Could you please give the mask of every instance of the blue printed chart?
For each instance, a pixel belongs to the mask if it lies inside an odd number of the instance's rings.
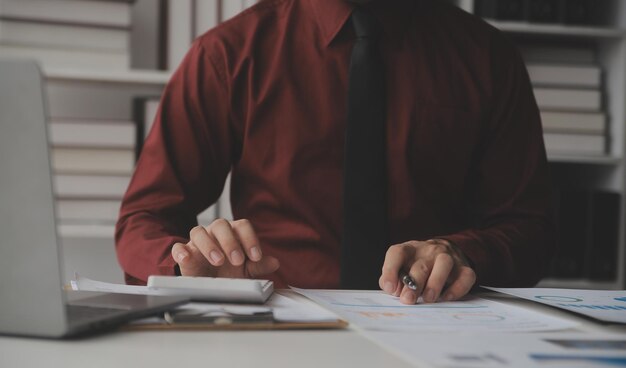
[[[544,304],[574,312],[606,322],[619,323],[626,324],[626,290],[593,290],[571,289],[533,288],[495,288],[487,287],[488,289],[530,300]]]

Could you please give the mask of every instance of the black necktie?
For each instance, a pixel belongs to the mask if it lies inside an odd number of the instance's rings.
[[[348,108],[345,147],[344,174],[344,227],[342,243],[341,274],[341,287],[349,289],[369,289],[378,288],[378,282],[387,246],[387,189],[385,135],[385,120],[386,114],[384,68],[377,42],[380,32],[377,22],[366,10],[356,7],[351,18],[357,38],[352,51],[349,75]]]

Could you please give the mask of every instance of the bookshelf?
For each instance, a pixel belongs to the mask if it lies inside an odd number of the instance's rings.
[[[585,275],[561,277],[551,276],[541,281],[539,286],[552,287],[601,289],[624,289],[626,285],[626,222],[625,218],[626,172],[625,152],[626,134],[625,129],[626,119],[626,2],[619,0],[609,0],[601,2],[593,2],[593,14],[588,23],[583,25],[554,23],[541,23],[525,21],[497,20],[489,17],[484,20],[508,35],[521,46],[534,43],[544,45],[563,45],[588,48],[595,50],[597,57],[596,63],[602,70],[601,88],[603,92],[601,106],[606,115],[606,148],[602,155],[566,154],[548,151],[548,158],[552,171],[554,181],[559,191],[577,190],[610,191],[621,195],[621,199],[616,201],[619,211],[616,258],[614,259],[616,270],[614,277],[603,280],[594,279]],[[478,0],[451,0],[457,6],[470,13],[478,13]],[[591,242],[585,257],[593,260],[596,243]],[[564,249],[569,244],[561,244]]]
[[[129,153],[140,145],[142,131],[150,127],[162,91],[195,37],[254,4],[257,0],[103,0],[96,2],[85,0],[58,0],[53,7],[45,0],[33,0],[27,4],[19,0],[7,0],[0,7],[0,52],[3,57],[32,58],[38,60],[46,82],[50,130],[61,133],[56,139],[52,132],[50,138],[59,224],[58,230],[64,249],[65,279],[69,280],[75,272],[88,272],[84,275],[108,282],[123,282],[122,273],[116,261],[114,242],[114,228],[121,199],[130,178],[129,165],[134,165],[134,155],[129,163]],[[206,225],[218,216],[232,218],[227,189],[218,204],[199,215],[199,222]],[[121,171],[106,157],[124,158],[125,169]],[[120,137],[119,131],[127,132]]]

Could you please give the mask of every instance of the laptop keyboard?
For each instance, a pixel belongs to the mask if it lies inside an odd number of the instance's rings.
[[[122,314],[128,311],[123,309],[109,308],[95,307],[75,305],[67,305],[66,310],[68,321],[73,324],[92,321],[117,315]]]

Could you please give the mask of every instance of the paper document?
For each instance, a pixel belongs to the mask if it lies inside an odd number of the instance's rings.
[[[408,305],[400,303],[399,299],[379,291],[312,290],[295,289],[294,290],[335,312],[349,322],[364,329],[398,331],[449,331],[460,332],[464,331],[477,332],[481,331],[504,332],[523,332],[557,330],[574,327],[578,324],[559,318],[545,315],[518,307],[512,306],[475,297],[469,297],[464,301]]]
[[[563,333],[523,334],[497,333],[430,333],[426,335],[418,335],[408,332],[370,331],[365,331],[365,336],[375,342],[412,363],[420,362],[437,367],[472,368],[518,368],[539,367],[562,368],[585,367],[626,367],[626,338],[615,334]]]
[[[338,320],[337,315],[317,305],[311,301],[306,299],[295,299],[274,293],[265,304],[261,305],[213,303],[198,303],[194,302],[186,304],[177,308],[176,311],[183,311],[188,315],[195,314],[199,316],[242,315],[251,315],[264,312],[273,312],[273,321],[280,322],[334,322]]]
[[[70,282],[73,290],[107,292],[128,294],[178,296],[186,297],[194,301],[226,303],[264,303],[273,292],[273,283],[268,280],[233,278],[157,276],[149,276],[148,286],[132,286],[102,282],[82,277],[75,272],[75,279]]]
[[[263,306],[255,305],[250,305],[219,303],[189,303],[181,307],[208,314],[221,312],[239,314],[252,313],[271,308],[275,321],[280,322],[332,322],[337,321],[338,317],[333,313],[321,307],[308,299],[296,294],[289,297],[279,294],[275,292]],[[82,277],[76,274],[75,279],[71,281],[72,290],[83,291],[91,291],[117,293],[145,295],[168,295],[162,290],[156,290],[143,286],[134,286],[102,282]]]
[[[544,304],[581,314],[606,322],[621,323],[626,323],[626,290],[592,290],[570,289],[540,288],[502,288],[484,287],[488,289]]]
[[[89,291],[128,294],[143,295],[168,295],[161,290],[153,290],[145,286],[139,286],[110,283],[93,280],[88,278],[82,277],[76,272],[73,280],[70,281],[71,289],[77,291]]]

